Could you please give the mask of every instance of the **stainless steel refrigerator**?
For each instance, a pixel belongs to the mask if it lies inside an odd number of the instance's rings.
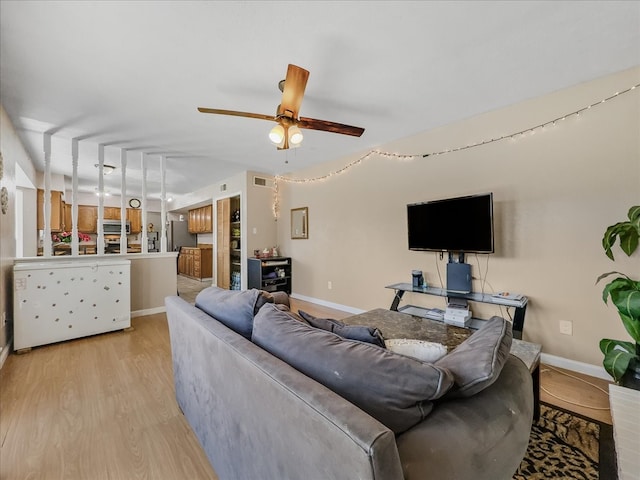
[[[168,232],[169,251],[175,251],[179,250],[179,247],[193,247],[197,246],[197,236],[188,232],[188,221],[170,221]]]

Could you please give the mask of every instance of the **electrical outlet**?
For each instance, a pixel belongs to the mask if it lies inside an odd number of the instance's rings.
[[[328,281],[327,286],[327,287],[330,291],[332,288],[332,281]]]
[[[563,334],[568,335],[572,335],[572,321],[568,321],[564,320],[566,321],[560,321],[559,324],[560,333]]]

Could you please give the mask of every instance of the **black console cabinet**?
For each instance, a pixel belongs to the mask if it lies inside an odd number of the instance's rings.
[[[292,267],[291,258],[287,257],[271,257],[267,258],[248,258],[248,288],[255,288],[269,292],[282,291],[291,294],[292,288]]]

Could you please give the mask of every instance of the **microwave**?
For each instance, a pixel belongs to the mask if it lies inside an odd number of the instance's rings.
[[[103,220],[103,234],[121,234],[121,229],[122,223],[118,220]],[[130,234],[130,223],[128,220],[125,225],[126,230],[126,234]]]

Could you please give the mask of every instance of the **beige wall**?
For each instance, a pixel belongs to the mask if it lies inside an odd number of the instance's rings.
[[[268,179],[269,181],[273,181],[273,177],[261,173],[249,171],[246,176],[247,214],[246,230],[247,244],[247,256],[253,256],[253,251],[257,249],[261,250],[277,246],[277,224],[273,215],[273,211],[272,207],[274,198],[274,192],[272,188],[253,185],[254,176]]]
[[[602,285],[594,285],[598,275],[615,269],[637,275],[640,270],[639,254],[629,259],[618,253],[615,264],[605,257],[600,243],[605,227],[625,218],[629,206],[640,203],[640,88],[594,108],[577,118],[572,117],[554,127],[513,140],[508,139],[453,153],[402,161],[374,156],[329,181],[309,184],[280,184],[281,215],[278,224],[278,238],[284,254],[294,257],[293,293],[358,309],[389,308],[394,292],[383,287],[389,284],[411,280],[411,269],[423,270],[429,283],[439,286],[438,268],[444,277],[446,264],[435,254],[407,250],[406,207],[408,203],[483,192],[494,192],[496,254],[488,256],[467,256],[475,276],[485,275],[488,268],[486,291],[506,290],[525,294],[530,298],[523,339],[543,344],[543,352],[594,365],[602,363],[598,343],[602,337],[629,339],[614,309],[604,305],[601,299]],[[382,151],[404,154],[420,154],[458,147],[523,130],[569,113],[640,83],[640,67],[496,111],[380,147]],[[309,206],[309,240],[289,240],[289,208]],[[366,152],[291,175],[300,178],[309,178],[337,170]],[[443,307],[443,300],[410,293],[402,303]],[[507,314],[494,307],[473,304],[474,312],[479,316]],[[573,336],[559,335],[560,320],[573,321]],[[481,290],[477,280],[473,289]]]
[[[7,352],[6,348],[12,338],[13,322],[13,312],[12,303],[13,290],[12,285],[13,281],[12,266],[16,254],[15,235],[15,226],[16,176],[16,165],[20,165],[27,176],[33,181],[35,174],[32,163],[20,141],[18,136],[12,124],[3,107],[0,104],[0,151],[3,157],[3,172],[0,187],[7,187],[9,201],[6,214],[0,213],[0,366]]]
[[[133,254],[125,257],[131,260],[131,310],[133,314],[153,310],[164,309],[164,297],[177,294],[177,253],[171,253],[163,254],[155,253],[137,258]]]

